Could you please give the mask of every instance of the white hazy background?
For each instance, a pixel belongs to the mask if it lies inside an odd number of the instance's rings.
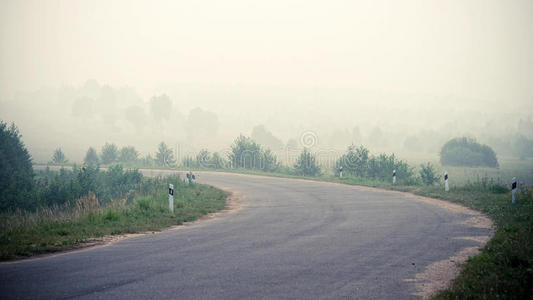
[[[405,141],[413,135],[434,144],[419,150],[434,154],[446,138],[461,134],[475,137],[485,142],[509,134],[523,134],[533,138],[533,1],[289,1],[43,1],[5,1],[0,1],[0,119],[18,124],[33,157],[38,161],[48,161],[55,148],[62,147],[71,160],[80,160],[89,145],[98,149],[106,142],[135,146],[144,154],[155,151],[158,142],[184,145],[192,150],[207,148],[215,150],[227,147],[239,133],[250,135],[254,126],[262,125],[285,144],[309,131],[315,133],[322,147],[343,147],[351,142],[362,143],[383,151],[417,151]],[[169,117],[151,111],[151,97],[167,95],[171,102]],[[74,104],[81,99],[90,99],[91,114],[74,113]]]

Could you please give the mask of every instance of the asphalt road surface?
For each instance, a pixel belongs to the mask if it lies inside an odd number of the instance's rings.
[[[466,236],[486,236],[488,230],[461,224],[470,216],[447,210],[399,193],[310,181],[219,173],[199,173],[198,182],[210,184],[230,190],[242,195],[242,209],[207,220],[187,225],[180,229],[126,239],[104,247],[19,262],[0,264],[0,299],[264,299],[417,299],[415,283],[409,280],[431,263],[450,257],[465,247],[477,246],[477,242],[456,238]]]

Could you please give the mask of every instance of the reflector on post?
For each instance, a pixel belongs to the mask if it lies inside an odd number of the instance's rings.
[[[173,199],[174,189],[173,184],[169,184],[169,210],[172,214],[174,211]]]

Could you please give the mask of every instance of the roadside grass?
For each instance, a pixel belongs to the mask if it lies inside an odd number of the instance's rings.
[[[76,205],[71,207],[67,206],[41,209],[34,212],[18,211],[0,216],[0,260],[8,260],[81,247],[85,244],[107,235],[112,235],[150,231],[157,231],[167,227],[195,220],[202,216],[225,208],[227,193],[211,186],[200,184],[189,185],[176,176],[172,176],[165,178],[145,178],[146,182],[142,185],[145,192],[138,194],[132,199],[116,199],[104,207],[99,207],[94,195],[79,199]],[[174,183],[174,213],[169,213],[168,202],[168,183]]]

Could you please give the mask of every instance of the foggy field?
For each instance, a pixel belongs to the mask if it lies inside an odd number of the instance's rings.
[[[453,202],[486,213],[497,226],[493,239],[461,267],[457,280],[438,294],[440,298],[533,299],[533,0],[346,1],[276,0],[258,2],[245,0],[203,1],[2,0],[0,10],[0,260],[73,248],[94,237],[169,227],[223,208],[224,192],[209,186],[190,184],[176,177],[152,179],[143,177],[139,169],[226,172],[323,181],[401,191]],[[177,185],[176,214],[165,213],[165,201],[168,179]],[[35,166],[66,167],[61,172],[33,171]],[[449,226],[447,218],[441,219],[441,226]],[[269,297],[259,293],[248,297]]]

